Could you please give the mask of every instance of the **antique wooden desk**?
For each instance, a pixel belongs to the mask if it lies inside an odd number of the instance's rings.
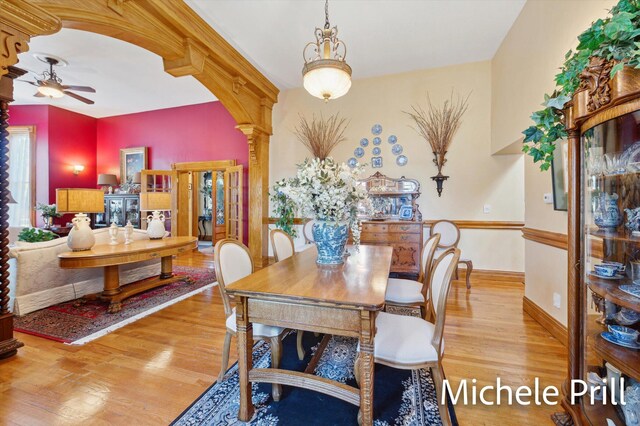
[[[253,415],[251,382],[266,382],[301,387],[323,393],[360,406],[362,425],[371,425],[373,420],[374,354],[375,316],[384,306],[385,296],[392,255],[392,247],[362,245],[358,254],[351,248],[352,254],[341,267],[334,269],[319,268],[315,263],[317,255],[315,248],[301,252],[285,260],[267,267],[228,286],[227,292],[235,296],[237,303],[237,328],[240,386],[240,406],[238,420],[249,421]],[[337,335],[357,337],[360,341],[361,361],[361,385],[359,389],[310,374],[279,369],[252,369],[252,322],[269,325]]]
[[[184,278],[175,276],[172,272],[172,256],[190,250],[197,248],[197,237],[169,237],[158,240],[137,240],[128,245],[121,244],[115,245],[104,244],[96,245],[90,250],[65,252],[58,255],[60,268],[79,268],[104,267],[104,291],[98,294],[87,296],[110,302],[108,312],[113,313],[120,311],[122,300],[139,293],[156,287],[166,285]],[[119,265],[150,260],[161,258],[161,276],[136,282],[121,287],[119,280]]]

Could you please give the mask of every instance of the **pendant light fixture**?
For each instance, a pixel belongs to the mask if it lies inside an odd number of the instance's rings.
[[[325,22],[324,29],[316,28],[315,33],[316,41],[308,43],[303,50],[303,57],[305,61],[302,72],[304,88],[313,96],[325,100],[336,99],[346,94],[351,86],[351,68],[346,62],[346,45],[337,38],[337,26],[330,27],[328,12],[328,0],[325,0]]]

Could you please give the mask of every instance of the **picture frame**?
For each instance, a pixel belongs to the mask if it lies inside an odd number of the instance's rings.
[[[142,171],[143,169],[147,169],[148,147],[137,147],[135,148],[128,148],[120,149],[120,184],[131,183],[135,173]]]
[[[551,166],[554,210],[561,211],[567,211],[568,207],[568,141],[565,139],[557,143],[553,159]]]
[[[399,219],[402,220],[412,220],[413,218],[413,209],[412,205],[402,205],[399,210]]]

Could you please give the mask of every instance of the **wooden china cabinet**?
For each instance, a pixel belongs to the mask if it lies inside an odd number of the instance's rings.
[[[568,380],[564,383],[562,404],[567,413],[554,414],[553,419],[557,425],[606,425],[609,417],[617,426],[626,424],[622,408],[596,399],[593,405],[588,396],[577,398],[572,405],[570,380],[587,380],[591,372],[605,378],[618,370],[625,378],[627,387],[631,378],[640,382],[640,350],[614,343],[608,332],[608,325],[623,325],[636,329],[640,328],[640,304],[640,297],[633,295],[634,282],[640,284],[640,268],[634,266],[635,261],[640,262],[640,237],[631,232],[640,222],[627,227],[626,223],[640,206],[640,71],[626,67],[610,79],[609,74],[613,64],[593,57],[589,66],[581,75],[581,85],[564,111],[566,127],[568,131],[569,194],[568,222],[568,350]],[[610,278],[597,277],[594,267],[608,261],[617,262],[625,266],[626,270]]]

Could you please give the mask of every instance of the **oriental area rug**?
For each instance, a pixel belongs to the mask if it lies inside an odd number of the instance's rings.
[[[174,266],[173,271],[176,275],[185,276],[182,280],[138,294],[124,300],[120,311],[112,314],[107,312],[108,303],[99,301],[91,301],[82,299],[66,302],[33,312],[23,316],[14,318],[14,327],[16,331],[33,335],[68,344],[81,345],[100,337],[124,326],[194,295],[214,286],[216,280],[214,271],[210,269],[178,266]]]
[[[175,426],[262,425],[357,425],[358,407],[333,397],[301,388],[283,385],[283,393],[280,402],[274,402],[271,396],[271,383],[252,383],[255,416],[248,424],[237,420],[239,405],[239,386],[238,367],[236,362],[227,372],[223,381],[215,383],[207,390],[170,425]],[[429,370],[400,370],[375,364],[374,426],[408,425],[442,425],[433,382]],[[332,336],[315,369],[315,375],[355,386],[353,367],[356,355],[357,340],[353,338]],[[304,333],[304,348],[311,348],[302,362],[298,360],[296,349],[296,334],[292,333],[284,339],[281,368],[298,371],[304,371],[315,351],[322,336],[316,337],[311,333]],[[257,369],[270,367],[270,345],[263,340],[254,345],[253,364]],[[449,403],[450,416],[453,424],[458,425],[453,408]]]

